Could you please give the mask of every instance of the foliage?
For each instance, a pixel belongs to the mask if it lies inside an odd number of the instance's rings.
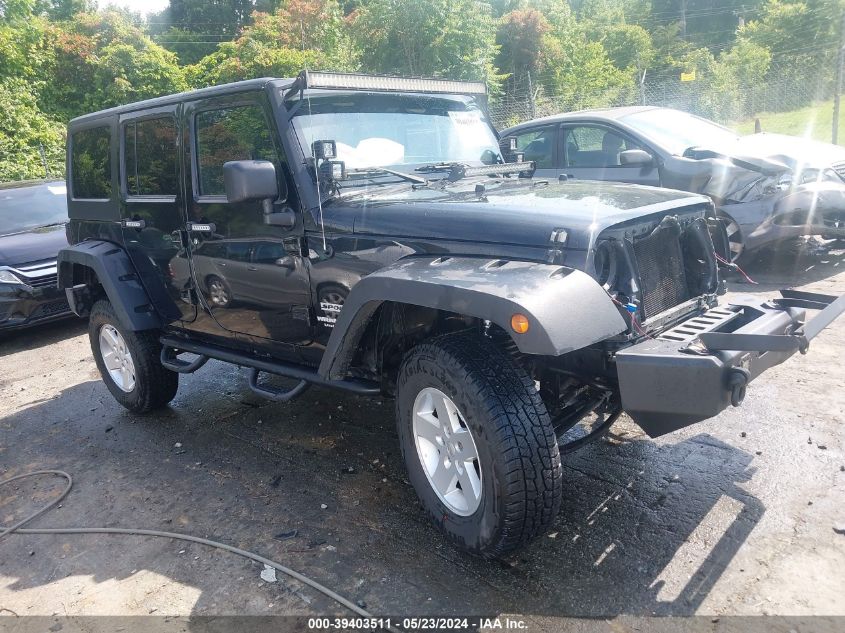
[[[336,0],[291,0],[273,14],[255,13],[253,25],[246,27],[238,40],[221,44],[216,51],[188,69],[188,78],[191,84],[198,87],[245,79],[271,76],[280,77],[294,76],[304,68],[316,69],[353,70],[357,68],[357,60],[350,37],[345,33],[343,18]],[[303,49],[302,42],[308,42],[312,48]]]
[[[171,0],[166,10],[147,19],[126,11],[96,10],[96,0],[0,0],[0,178],[41,174],[38,146],[43,144],[54,169],[61,169],[62,126],[74,115],[185,89],[262,76],[292,76],[304,68],[486,80],[491,87],[493,105],[524,104],[514,116],[522,118],[536,112],[534,98],[549,112],[641,101],[651,81],[684,108],[722,120],[742,119],[772,105],[764,96],[777,90],[773,85],[801,86],[778,106],[794,108],[831,95],[844,0],[415,0]],[[695,81],[680,82],[680,74],[694,71]]]
[[[176,54],[182,64],[194,64],[206,56],[215,52],[217,45],[235,39],[245,26],[251,24],[253,12],[258,11],[266,12],[275,10],[279,4],[278,0],[217,0],[213,2],[206,0],[171,0],[169,6],[152,20],[156,26],[150,30],[170,50]]]
[[[181,91],[187,87],[183,70],[179,67],[175,55],[154,43],[141,29],[129,23],[124,15],[113,11],[80,14],[72,21],[55,25],[52,34],[55,57],[51,70],[51,80],[45,84],[39,100],[45,111],[64,120],[88,112],[125,103]]]
[[[39,147],[44,147],[50,173],[57,176],[64,173],[64,126],[48,117],[38,109],[36,98],[24,80],[6,79],[0,81],[0,182],[45,177],[45,171]]]
[[[378,72],[416,76],[444,76],[456,79],[471,80],[485,79],[495,87],[501,78],[494,66],[497,47],[495,40],[496,28],[490,5],[478,0],[416,0],[412,2],[397,2],[393,0],[371,0],[361,6],[352,17],[352,25],[364,67]]]

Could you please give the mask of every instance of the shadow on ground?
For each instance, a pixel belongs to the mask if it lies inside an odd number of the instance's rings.
[[[818,282],[838,274],[845,270],[845,240],[831,240],[823,241],[816,238],[803,238],[785,242],[761,249],[743,259],[741,265],[745,271],[759,285],[750,285],[739,273],[729,272],[725,275],[728,281],[730,290],[738,292],[750,292],[775,291],[782,288]]]
[[[65,390],[59,397],[0,419],[0,478],[38,469],[60,468],[73,474],[76,486],[62,507],[37,520],[40,526],[113,526],[163,529],[214,538],[256,551],[307,574],[379,614],[446,614],[507,613],[578,616],[693,614],[764,513],[763,505],[740,488],[750,475],[751,456],[704,433],[682,441],[649,442],[630,427],[565,459],[564,507],[551,533],[511,559],[484,562],[450,548],[426,520],[405,477],[394,430],[393,404],[315,389],[293,404],[260,403],[246,390],[244,373],[216,362],[185,380],[173,408],[151,417],[137,417],[117,408],[100,382],[87,382]],[[144,537],[56,537],[14,535],[0,542],[0,571],[15,580],[2,589],[7,600],[32,587],[48,588],[66,576],[91,576],[95,583],[126,579],[148,570],[198,592],[190,607],[193,614],[344,613],[337,605],[290,580],[271,585],[259,580],[259,565],[200,546]],[[0,523],[8,524],[54,494],[58,483],[39,480],[0,489]],[[163,614],[162,595],[152,590],[146,601]],[[74,594],[64,603],[73,609]]]

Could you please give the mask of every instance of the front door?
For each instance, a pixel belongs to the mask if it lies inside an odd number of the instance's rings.
[[[635,149],[645,149],[628,135],[615,128],[596,124],[572,124],[561,127],[559,155],[560,173],[579,179],[621,182],[656,186],[660,185],[659,171],[655,160],[652,164],[630,166],[621,164],[620,154],[625,151]]]
[[[300,217],[294,229],[266,225],[261,202],[229,203],[226,198],[223,174],[224,162],[240,160],[267,160],[275,164],[279,179],[289,178],[285,158],[276,133],[266,98],[262,92],[250,92],[228,97],[202,100],[186,104],[185,121],[190,136],[189,145],[192,156],[192,197],[188,213],[189,219],[188,230],[193,272],[201,303],[223,330],[278,342],[302,345],[310,342],[312,335],[310,308],[311,299],[307,261],[302,255],[302,223]],[[275,203],[298,210],[294,187],[288,185],[289,199]]]

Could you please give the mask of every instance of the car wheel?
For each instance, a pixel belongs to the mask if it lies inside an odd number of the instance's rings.
[[[442,336],[414,347],[406,354],[398,375],[396,404],[399,438],[409,478],[428,514],[453,543],[465,550],[486,556],[498,556],[516,549],[545,532],[552,523],[561,505],[562,469],[557,442],[548,413],[532,381],[510,356],[485,339],[464,333]]]
[[[231,292],[225,281],[219,277],[213,276],[208,279],[206,283],[208,291],[208,298],[212,307],[223,308],[230,307],[232,300]]]
[[[739,261],[745,250],[744,238],[739,224],[731,217],[727,215],[720,215],[724,223],[728,237],[732,263]]]
[[[164,406],[175,397],[178,387],[178,374],[163,367],[160,361],[161,345],[156,331],[135,332],[126,330],[120,322],[110,301],[100,300],[92,307],[89,322],[89,338],[95,360],[105,385],[120,404],[133,412],[144,413]]]

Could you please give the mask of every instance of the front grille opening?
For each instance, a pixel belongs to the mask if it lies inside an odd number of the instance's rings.
[[[57,287],[57,274],[52,274],[36,277],[24,278],[25,282],[29,285],[36,288],[53,287]]]
[[[633,246],[639,270],[642,295],[642,318],[647,319],[691,299],[687,281],[682,249],[677,233],[670,228],[660,227],[650,235],[635,241]]]

